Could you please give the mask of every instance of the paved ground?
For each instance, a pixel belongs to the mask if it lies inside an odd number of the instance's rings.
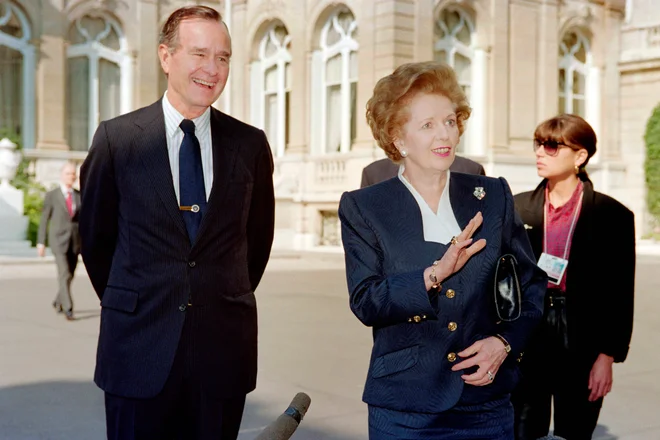
[[[366,407],[360,400],[371,343],[370,331],[359,323],[349,311],[341,255],[314,254],[299,258],[292,254],[273,259],[257,294],[260,313],[260,366],[258,388],[248,399],[240,440],[252,439],[284,410],[297,391],[305,391],[312,397],[312,404],[307,417],[293,438],[300,440],[335,440],[366,439]],[[53,264],[0,264],[0,425],[0,440],[102,440],[104,427],[102,394],[91,381],[100,308],[82,267],[73,285],[79,320],[68,323],[51,309],[55,271]],[[628,362],[616,367],[614,391],[606,400],[596,438],[600,440],[660,440],[660,296],[660,257],[641,257],[638,268],[636,320],[633,344]]]

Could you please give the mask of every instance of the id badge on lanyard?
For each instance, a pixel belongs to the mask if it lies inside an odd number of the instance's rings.
[[[583,191],[580,195],[580,199],[573,213],[573,217],[563,253],[561,257],[547,253],[547,235],[549,207],[549,203],[546,188],[546,201],[544,207],[544,240],[543,244],[544,250],[539,259],[538,266],[547,273],[549,282],[556,285],[560,284],[568,265],[568,248],[570,244],[579,213],[581,209],[583,195]]]

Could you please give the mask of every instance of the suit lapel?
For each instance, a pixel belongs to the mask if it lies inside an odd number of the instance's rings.
[[[213,217],[221,204],[227,193],[232,176],[235,164],[237,151],[236,144],[236,139],[232,138],[230,131],[227,126],[227,121],[226,116],[216,109],[211,108],[211,134],[213,158],[213,182],[207,206],[207,211],[202,219],[200,227],[194,245],[198,243],[203,236],[209,224],[213,221]]]
[[[459,226],[463,230],[478,211],[482,211],[482,200],[479,200],[474,194],[475,188],[474,183],[475,181],[474,176],[466,176],[460,173],[450,173],[450,184],[449,191],[451,206]]]
[[[161,99],[148,108],[143,117],[134,122],[141,129],[134,138],[134,148],[138,153],[158,195],[164,205],[166,210],[180,231],[187,236],[187,231],[179,209],[174,188],[167,147],[166,130]]]
[[[528,205],[524,207],[521,216],[523,220],[533,249],[537,257],[540,256],[543,251],[544,217],[545,189],[547,181],[544,179],[531,194]]]

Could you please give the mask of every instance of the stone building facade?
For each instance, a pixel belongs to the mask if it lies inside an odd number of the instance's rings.
[[[539,122],[560,112],[580,113],[593,125],[599,137],[599,152],[588,168],[598,190],[612,195],[636,211],[640,234],[644,227],[643,148],[639,140],[653,100],[643,84],[658,80],[657,32],[649,21],[652,0],[627,1],[623,0],[219,0],[193,2],[173,0],[0,0],[0,128],[18,131],[40,181],[55,182],[62,160],[82,161],[98,122],[156,101],[166,88],[156,54],[158,30],[172,10],[184,4],[207,4],[222,12],[233,38],[232,70],[227,86],[216,107],[267,132],[276,162],[275,181],[277,201],[276,247],[306,249],[340,244],[336,206],[343,191],[358,188],[362,167],[383,155],[374,143],[363,112],[377,80],[403,63],[433,59],[449,62],[455,68],[474,109],[459,152],[482,163],[490,176],[505,176],[515,192],[530,189],[538,183],[532,147],[533,130]]]

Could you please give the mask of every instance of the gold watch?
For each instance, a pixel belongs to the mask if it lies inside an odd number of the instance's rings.
[[[511,347],[507,340],[502,336],[499,334],[495,334],[497,335],[493,335],[497,338],[504,344],[504,348],[507,354],[511,352]]]

